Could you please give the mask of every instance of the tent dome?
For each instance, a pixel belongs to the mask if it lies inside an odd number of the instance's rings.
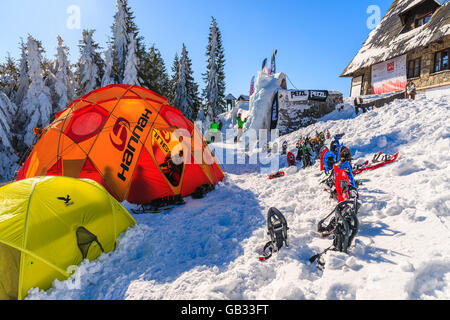
[[[79,264],[86,258],[90,260],[96,259],[102,252],[109,252],[115,249],[116,241],[120,234],[136,223],[124,207],[119,203],[99,184],[91,180],[82,180],[65,177],[37,177],[12,183],[0,188],[0,300],[23,299],[31,288],[49,289],[55,279],[64,280],[69,277],[68,268]]]
[[[92,92],[72,102],[67,109],[56,115],[54,122],[44,129],[38,141],[17,176],[17,180],[38,176],[66,176],[78,178],[88,178],[96,181],[102,185],[118,200],[138,204],[149,204],[155,200],[166,199],[179,196],[184,197],[191,194],[204,184],[215,185],[225,177],[220,166],[212,154],[198,129],[178,110],[170,106],[165,98],[149,90],[140,87],[128,85],[111,85]],[[172,160],[178,156],[178,163]]]

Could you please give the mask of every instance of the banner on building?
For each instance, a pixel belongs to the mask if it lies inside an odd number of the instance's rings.
[[[401,56],[376,65],[372,66],[372,94],[380,94],[387,93],[404,90],[407,82],[406,59],[406,55]]]
[[[328,97],[329,93],[328,91],[324,90],[309,90],[309,100],[320,101],[326,101]]]
[[[309,98],[309,91],[307,90],[291,90],[287,92],[288,98],[288,100],[292,102],[301,101],[307,101]]]
[[[279,104],[278,91],[275,95],[272,105],[272,113],[271,126],[271,130],[273,130],[277,128],[279,115]]]

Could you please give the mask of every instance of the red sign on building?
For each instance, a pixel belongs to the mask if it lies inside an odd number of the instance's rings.
[[[394,61],[392,62],[387,64],[387,71],[390,72],[394,71],[395,69],[395,63]]]

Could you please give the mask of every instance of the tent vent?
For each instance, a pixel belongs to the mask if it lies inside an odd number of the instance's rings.
[[[93,242],[96,242],[99,246],[102,252],[104,252],[103,248],[99,241],[98,240],[97,236],[96,236],[83,227],[79,227],[76,232],[78,246],[82,254],[83,260],[87,257],[89,250],[90,247]]]

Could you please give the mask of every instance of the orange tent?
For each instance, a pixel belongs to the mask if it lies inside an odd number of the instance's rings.
[[[111,85],[92,92],[72,102],[67,109],[59,113],[53,123],[46,128],[18,174],[17,180],[38,176],[66,176],[78,178],[89,178],[103,185],[116,199],[136,204],[150,204],[153,200],[168,199],[177,196],[185,197],[193,193],[200,186],[205,184],[214,185],[223,179],[224,175],[218,163],[197,128],[176,109],[170,106],[165,98],[141,87],[126,85]]]

